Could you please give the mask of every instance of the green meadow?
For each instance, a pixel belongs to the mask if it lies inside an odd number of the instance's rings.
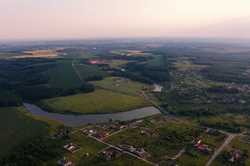
[[[126,95],[127,94],[116,93],[111,91],[98,89],[93,92],[85,94],[80,94],[63,97],[60,97],[43,100],[39,102],[39,105],[45,109],[52,112],[65,113],[91,114],[113,113],[116,112],[128,111],[137,108],[143,107],[149,105],[149,103],[145,101],[142,97]]]

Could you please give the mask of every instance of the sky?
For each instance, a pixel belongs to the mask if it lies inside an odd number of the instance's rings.
[[[239,38],[250,39],[250,0],[0,0],[0,40],[31,39],[74,39],[97,38],[143,37],[200,37],[204,38],[208,37],[217,38]]]

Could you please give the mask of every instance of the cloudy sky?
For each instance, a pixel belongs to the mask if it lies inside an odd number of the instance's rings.
[[[229,38],[250,38],[250,0],[0,0],[0,39],[56,39],[79,38],[136,37],[206,37]]]

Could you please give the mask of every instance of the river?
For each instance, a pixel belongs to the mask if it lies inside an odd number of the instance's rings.
[[[48,112],[43,110],[37,106],[32,104],[27,103],[23,103],[26,108],[32,115],[37,116],[45,117],[49,119],[54,120],[61,122],[65,125],[67,126],[76,127],[81,126],[87,124],[93,124],[109,122],[111,120],[126,121],[144,118],[150,116],[162,113],[157,108],[150,106],[152,107],[146,107],[125,112],[114,113],[110,114],[106,114],[86,115],[77,115],[53,113]]]

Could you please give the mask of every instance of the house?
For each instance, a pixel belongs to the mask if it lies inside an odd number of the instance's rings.
[[[209,146],[203,143],[202,144],[202,140],[198,140],[194,145],[194,146],[197,150],[202,152],[205,153],[211,153],[212,151],[211,147],[210,149]]]
[[[94,138],[102,139],[107,138],[105,137],[109,136],[109,133],[105,131],[101,131],[99,132],[98,132],[92,136],[96,137]]]
[[[242,157],[243,155],[241,151],[239,150],[234,150],[230,152],[231,157],[230,157],[229,161],[233,163],[234,162],[239,161]]]
[[[133,152],[137,151],[136,150],[136,148],[130,145],[127,145],[123,144],[118,146],[120,147],[120,148],[126,151]]]
[[[100,65],[105,64],[107,63],[103,60],[94,59],[90,60],[89,59],[88,63],[94,65]]]
[[[72,143],[70,143],[66,145],[65,144],[64,149],[72,153],[74,153],[80,148],[78,146]]]
[[[64,139],[69,138],[70,130],[71,129],[65,127],[63,128],[58,129],[58,130],[52,137],[52,139]]]
[[[73,162],[68,160],[64,157],[64,158],[58,161],[57,164],[60,166],[73,166],[74,165]]]
[[[101,152],[101,155],[107,160],[111,160],[119,157],[123,154],[121,152],[113,148],[109,148]]]
[[[119,147],[125,151],[131,152],[132,153],[142,158],[146,158],[146,157],[150,156],[149,153],[144,150],[144,148],[137,148],[133,146],[129,145],[126,145],[122,144],[124,145],[119,145]]]
[[[207,134],[211,135],[215,135],[216,136],[221,134],[218,130],[209,128],[207,128],[206,131]]]

